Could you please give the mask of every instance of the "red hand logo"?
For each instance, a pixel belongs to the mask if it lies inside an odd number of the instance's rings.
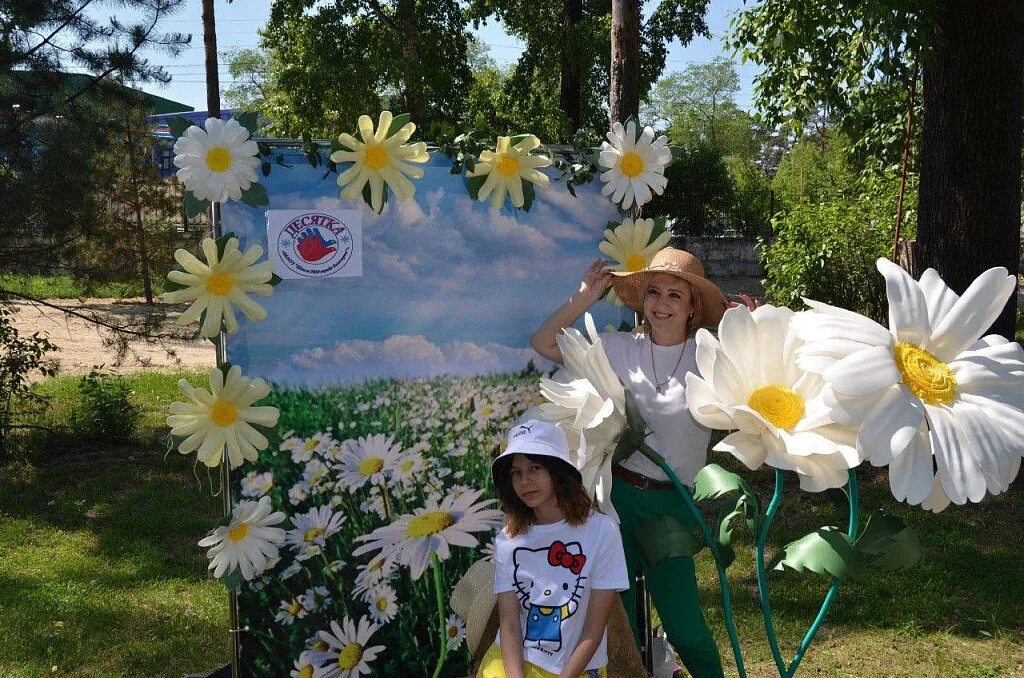
[[[298,240],[296,248],[299,254],[305,261],[312,262],[316,262],[336,251],[336,240],[325,241],[319,231],[309,228],[298,236]]]

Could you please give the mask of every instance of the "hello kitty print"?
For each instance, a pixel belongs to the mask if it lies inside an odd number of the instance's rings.
[[[495,592],[515,595],[521,611],[523,659],[557,675],[579,643],[585,623],[590,592],[595,589],[625,590],[629,586],[618,527],[608,517],[594,512],[582,525],[572,526],[563,521],[553,524],[532,526],[525,534],[510,539],[504,531],[497,536],[495,553],[496,567]],[[588,671],[607,665],[606,642],[603,638],[601,644],[588,666]]]
[[[524,635],[524,646],[555,652],[562,648],[561,623],[578,612],[586,578],[582,573],[587,558],[579,542],[573,542],[567,545],[556,539],[545,549],[518,548],[513,551],[513,580],[522,605],[527,612],[526,631]]]

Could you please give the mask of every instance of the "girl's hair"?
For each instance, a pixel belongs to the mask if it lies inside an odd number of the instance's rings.
[[[524,454],[528,459],[543,466],[552,477],[553,491],[559,507],[569,524],[575,526],[585,523],[592,510],[592,502],[574,470],[565,462],[550,456],[542,455]],[[523,502],[514,491],[511,478],[511,456],[497,464],[494,475],[496,489],[506,515],[505,527],[509,536],[514,537],[524,533],[537,521],[532,509]]]
[[[681,278],[676,277],[679,281],[687,286],[690,292],[690,300],[692,315],[687,321],[686,326],[686,339],[692,338],[703,325],[703,300],[696,286]],[[648,276],[642,287],[641,308],[643,307],[643,302],[646,298],[646,294],[649,283],[653,276]],[[651,330],[650,324],[645,317],[641,326],[645,333],[649,334]]]

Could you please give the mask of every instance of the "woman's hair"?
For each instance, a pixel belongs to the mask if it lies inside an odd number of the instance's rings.
[[[575,526],[585,523],[592,510],[592,502],[574,469],[562,460],[546,455],[524,454],[528,459],[543,466],[552,478],[553,491],[559,507],[569,524]],[[536,521],[535,512],[520,499],[513,488],[511,477],[512,455],[496,464],[494,476],[497,493],[506,515],[505,527],[510,537],[515,537],[527,531]]]
[[[676,277],[679,281],[687,286],[690,292],[690,300],[692,315],[687,321],[686,326],[686,339],[692,338],[703,325],[703,300],[696,286],[682,278]],[[643,283],[641,287],[641,310],[643,307],[643,302],[646,298],[647,289],[650,281],[654,275],[649,275]],[[651,326],[645,317],[641,326],[648,335],[651,330]]]

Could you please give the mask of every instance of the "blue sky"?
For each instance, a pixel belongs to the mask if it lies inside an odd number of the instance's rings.
[[[152,62],[166,65],[174,79],[169,86],[148,85],[142,89],[192,106],[199,110],[206,109],[200,0],[187,0],[183,9],[165,24],[167,29],[193,34],[192,46],[175,59],[159,54],[153,55]],[[271,0],[236,0],[231,4],[217,0],[215,11],[218,23],[218,47],[220,51],[236,48],[257,46],[257,30],[263,26],[269,16]],[[708,16],[711,38],[698,38],[685,47],[675,43],[670,49],[665,73],[683,69],[691,62],[707,62],[718,56],[731,56],[722,39],[731,17],[743,8],[743,0],[711,0]],[[500,63],[513,63],[522,52],[523,44],[503,31],[500,24],[493,22],[476,32],[480,39],[490,47],[490,56]],[[746,109],[751,106],[752,81],[756,73],[755,65],[737,63],[742,88],[737,97],[737,105]],[[221,67],[221,86],[230,80],[225,63]]]
[[[363,211],[363,277],[283,281],[268,299],[258,299],[268,310],[268,319],[257,323],[244,322],[240,333],[229,336],[229,358],[248,374],[263,376],[279,383],[325,385],[370,377],[399,376],[466,375],[521,370],[534,355],[528,339],[545,317],[573,293],[590,261],[602,255],[597,248],[608,220],[619,220],[617,208],[600,193],[600,181],[579,188],[575,199],[558,183],[539,191],[532,211],[496,210],[469,198],[460,176],[450,175],[450,162],[434,153],[412,201],[387,204],[381,216],[375,215],[360,201],[342,203],[333,173],[325,179],[296,152],[291,169],[275,166],[269,178],[262,179],[270,197],[270,209],[353,208]],[[224,231],[239,235],[243,249],[254,242],[266,246],[266,221],[262,210],[230,202],[223,207]],[[621,322],[623,312],[602,301],[593,308],[598,328]]]

